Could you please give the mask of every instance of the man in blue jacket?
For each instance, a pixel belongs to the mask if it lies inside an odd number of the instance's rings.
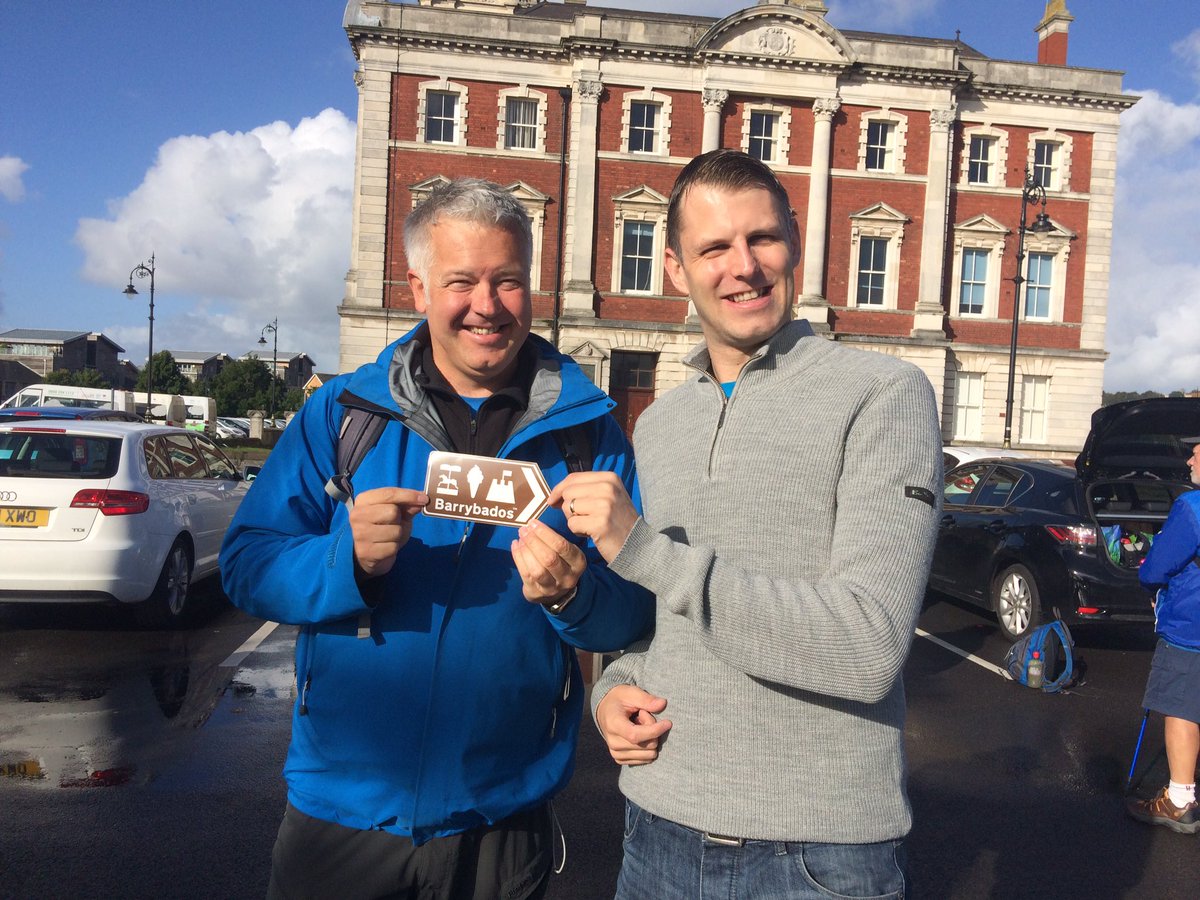
[[[1164,715],[1165,742],[1170,781],[1160,794],[1149,800],[1129,799],[1126,810],[1136,819],[1191,835],[1200,832],[1200,805],[1196,801],[1195,778],[1200,752],[1200,553],[1200,489],[1185,493],[1176,499],[1166,521],[1139,570],[1141,584],[1157,591],[1155,606],[1156,631],[1160,637],[1153,659],[1143,705]],[[1183,439],[1194,447],[1188,462],[1193,483],[1200,485],[1200,436]]]
[[[439,188],[410,214],[404,226],[408,277],[423,322],[367,365],[330,383],[310,399],[282,435],[227,534],[221,557],[224,587],[234,603],[256,616],[301,626],[296,646],[297,698],[287,764],[288,804],[273,853],[271,897],[527,898],[545,893],[553,854],[550,799],[569,780],[582,707],[583,687],[572,647],[604,651],[624,646],[649,629],[654,609],[649,594],[610,573],[593,544],[572,535],[559,508],[521,529],[424,516],[426,465],[432,450],[536,461],[552,486],[567,475],[562,433],[586,430],[593,470],[613,472],[634,493],[636,486],[631,448],[608,411],[612,403],[571,360],[531,333],[531,225],[521,204],[496,184],[464,178]],[[391,420],[352,476],[352,500],[341,505],[325,491],[336,470],[339,429],[347,406],[381,413]]]

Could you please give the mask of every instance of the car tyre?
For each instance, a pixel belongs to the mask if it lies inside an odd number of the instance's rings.
[[[137,606],[136,613],[139,622],[145,627],[171,627],[183,624],[189,611],[188,596],[191,584],[192,566],[191,555],[183,539],[177,539],[168,553],[154,589],[148,599]]]
[[[1038,626],[1042,616],[1040,594],[1033,576],[1024,565],[1014,564],[1003,570],[994,581],[992,589],[992,606],[1002,633],[1009,642],[1017,642]]]

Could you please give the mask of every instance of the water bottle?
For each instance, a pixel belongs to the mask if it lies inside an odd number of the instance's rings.
[[[1044,664],[1041,658],[1039,651],[1034,651],[1032,660],[1029,663],[1027,669],[1027,683],[1029,687],[1038,689],[1042,688],[1044,681]]]

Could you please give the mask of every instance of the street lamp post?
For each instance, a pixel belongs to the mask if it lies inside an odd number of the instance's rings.
[[[1021,287],[1027,280],[1024,275],[1025,245],[1025,232],[1043,233],[1053,230],[1053,225],[1045,212],[1046,194],[1044,186],[1037,182],[1026,166],[1022,188],[1018,236],[1016,272],[1012,279],[1014,286],[1014,295],[1005,410],[1005,418],[1002,447],[1006,449],[1011,449],[1012,422],[1015,382],[1015,373],[1020,307],[1022,299]],[[1032,225],[1026,226],[1028,205],[1041,203],[1041,209]],[[1024,295],[1028,299],[1027,287]]]
[[[277,337],[278,319],[276,318],[263,328],[258,343],[264,346],[267,342],[264,334],[269,331],[273,334],[274,341],[272,363],[270,389],[270,411],[269,415],[272,429],[275,427],[275,382],[277,375],[277,357],[278,341]]]
[[[147,364],[147,417],[151,412],[152,408],[153,376],[153,337],[154,315],[155,275],[155,258],[153,253],[148,265],[144,262],[139,264],[132,269],[129,278],[129,282],[123,293],[128,296],[136,296],[139,292],[134,288],[133,279],[135,275],[140,278],[150,277],[149,298],[149,340]]]

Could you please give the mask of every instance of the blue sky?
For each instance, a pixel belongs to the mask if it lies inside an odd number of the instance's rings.
[[[235,355],[255,347],[263,326],[278,318],[280,350],[305,350],[325,372],[337,368],[337,313],[349,258],[355,116],[354,61],[342,28],[342,0],[202,0],[91,0],[54,6],[0,2],[0,328],[56,328],[101,331],[116,339],[138,364],[146,357],[148,298],[144,280],[135,299],[121,294],[132,267],[156,254],[155,348],[221,350]],[[1200,5],[1190,0],[1134,5],[1116,0],[1070,0],[1070,64],[1126,71],[1125,89],[1144,98],[1123,116],[1105,383],[1108,390],[1200,388],[1200,48]],[[990,57],[1033,61],[1043,0],[828,0],[828,21],[840,28],[961,38]],[[722,0],[648,1],[599,4],[720,16],[746,5]]]

